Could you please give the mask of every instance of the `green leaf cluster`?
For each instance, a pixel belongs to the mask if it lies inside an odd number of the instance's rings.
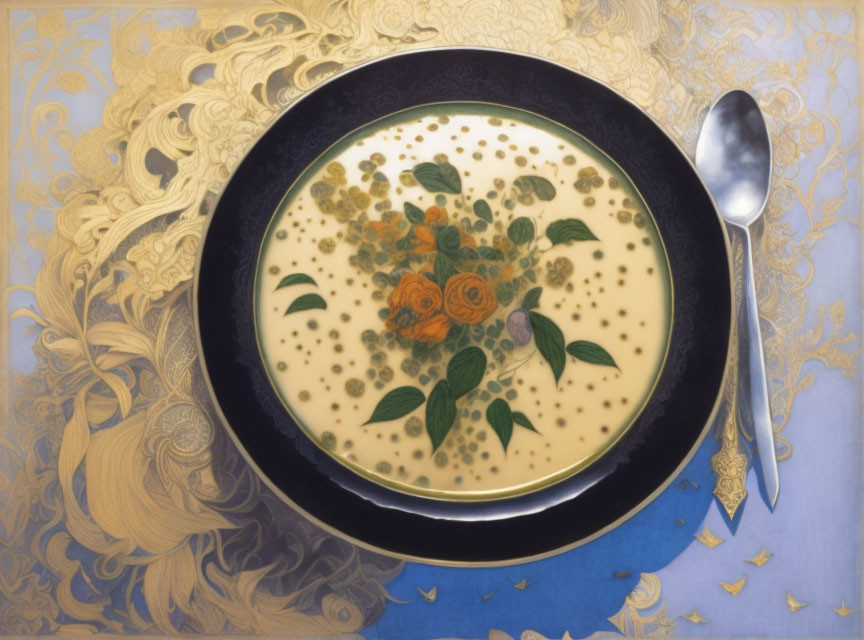
[[[508,402],[502,398],[498,398],[488,405],[486,412],[486,419],[490,426],[499,438],[505,451],[506,451],[512,436],[514,423],[536,433],[537,431],[531,422],[523,412],[513,412]]]
[[[380,400],[366,424],[398,419],[412,412],[426,402],[426,428],[434,451],[441,445],[452,427],[457,415],[456,401],[479,385],[485,373],[487,362],[486,356],[482,349],[471,345],[462,349],[451,358],[447,366],[446,378],[438,381],[429,394],[428,400],[421,389],[409,386],[397,388],[389,392]]]
[[[413,168],[412,172],[416,180],[429,192],[441,192],[453,194],[458,194],[462,191],[461,178],[457,169],[451,164],[446,162],[438,164],[429,162],[425,162],[417,165]]]
[[[553,244],[559,244],[571,241],[589,241],[598,239],[590,230],[582,220],[573,218],[553,221],[546,229],[546,235]]]
[[[284,315],[288,315],[297,312],[313,309],[327,309],[327,302],[319,295],[314,293],[308,293],[300,296],[293,301],[286,310]],[[296,273],[287,275],[281,279],[275,290],[301,284],[310,284],[317,287],[318,286],[315,280],[305,273]]]
[[[517,178],[514,182],[514,187],[525,193],[533,193],[540,201],[550,201],[556,196],[556,190],[552,183],[547,179],[539,176],[527,175]]]

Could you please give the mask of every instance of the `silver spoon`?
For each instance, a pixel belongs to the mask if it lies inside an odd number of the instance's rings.
[[[743,90],[732,90],[720,97],[710,110],[703,124],[696,147],[696,167],[715,200],[722,216],[730,226],[739,230],[744,244],[744,284],[743,307],[745,321],[740,329],[748,345],[749,375],[741,377],[749,383],[750,412],[759,456],[767,504],[773,509],[779,493],[779,479],[756,295],[750,228],[761,216],[769,194],[772,159],[771,144],[764,118],[753,97]]]

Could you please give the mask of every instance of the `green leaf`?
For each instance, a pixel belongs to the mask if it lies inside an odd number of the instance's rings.
[[[533,221],[529,217],[519,217],[512,221],[508,227],[507,232],[508,237],[516,244],[524,244],[532,240],[535,234],[535,230]]]
[[[516,292],[513,286],[510,282],[501,282],[495,288],[495,292],[498,303],[506,307],[512,302],[515,297]]]
[[[276,288],[277,290],[286,287],[299,284],[311,284],[317,286],[317,284],[315,280],[306,274],[302,273],[296,273],[285,276],[279,283]]]
[[[460,247],[456,253],[457,257],[462,260],[473,261],[479,260],[480,256],[479,252],[475,249],[471,247]]]
[[[551,319],[536,312],[532,311],[528,314],[536,346],[545,360],[549,363],[556,381],[556,385],[562,374],[566,360],[563,334],[559,328]]]
[[[452,193],[456,194],[460,193],[462,189],[461,180],[458,170],[450,163],[444,162],[439,165],[442,178],[447,185],[451,187]]]
[[[489,223],[493,223],[493,217],[491,209],[488,203],[484,199],[474,201],[473,206],[473,210],[476,216]]]
[[[453,356],[447,366],[447,381],[449,385],[451,395],[455,400],[468,393],[480,384],[485,373],[487,362],[487,358],[483,350],[477,347],[471,346],[460,351]]]
[[[539,299],[542,292],[542,287],[534,287],[526,292],[521,304],[522,308],[529,310],[533,309],[539,306]]]
[[[533,192],[540,201],[550,201],[556,196],[556,190],[552,183],[545,178],[538,176],[521,176],[514,181],[514,186],[518,189],[524,192]]]
[[[435,277],[438,285],[443,289],[448,278],[458,273],[451,260],[445,255],[439,252],[435,258],[434,265]]]
[[[418,224],[424,223],[425,217],[423,210],[409,202],[404,202],[404,209],[406,217],[410,222]]]
[[[504,260],[504,256],[502,251],[498,249],[486,246],[477,246],[477,251],[481,258],[487,260],[498,260],[496,261]]]
[[[456,404],[450,392],[447,380],[439,380],[431,392],[426,407],[426,427],[433,446],[433,452],[441,445],[452,426],[457,414]]]
[[[512,435],[514,418],[509,405],[505,400],[498,398],[488,405],[486,412],[486,418],[493,430],[499,438],[506,452],[506,450]]]
[[[408,251],[415,245],[414,241],[413,228],[410,228],[407,233],[404,237],[399,239],[395,244],[395,248],[399,251]]]
[[[517,424],[534,432],[539,433],[524,413],[516,411],[512,413],[513,421]]]
[[[614,367],[618,367],[611,355],[604,349],[595,343],[587,341],[574,341],[567,345],[566,349],[567,353],[580,360],[588,363]]]
[[[558,220],[550,224],[546,230],[546,235],[553,244],[558,244],[570,241],[582,241],[599,240],[588,228],[583,221],[573,218],[572,219]]]
[[[420,389],[409,386],[403,386],[390,391],[381,399],[375,408],[371,417],[365,424],[388,421],[400,418],[410,413],[420,406],[427,399]]]
[[[437,250],[449,255],[453,255],[458,251],[460,243],[460,236],[458,228],[454,226],[443,226],[438,229],[436,241]]]
[[[442,192],[454,194],[459,194],[461,191],[461,180],[458,171],[454,166],[448,163],[437,164],[426,162],[415,166],[412,172],[414,176],[428,192]]]
[[[287,309],[284,315],[311,309],[326,309],[327,307],[326,301],[320,296],[318,294],[310,293],[301,296],[294,300]]]

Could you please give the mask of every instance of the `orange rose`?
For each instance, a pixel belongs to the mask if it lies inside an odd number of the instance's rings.
[[[411,339],[430,344],[433,344],[444,340],[447,336],[451,327],[451,322],[443,313],[438,313],[428,318],[418,321],[414,326],[410,334]]]
[[[414,273],[405,273],[388,299],[391,314],[398,309],[405,307],[410,307],[424,318],[440,310],[442,302],[442,293],[439,286],[424,276]]]
[[[432,316],[440,312],[442,304],[442,293],[440,287],[424,276],[414,273],[409,273],[402,276],[398,284],[388,299],[389,312],[386,322],[388,328],[395,331],[404,337],[413,337],[414,332],[417,327]]]
[[[462,273],[450,277],[447,281],[444,293],[444,311],[454,321],[466,324],[478,324],[490,316],[497,307],[497,301],[494,293],[485,279],[475,273]]]
[[[416,225],[413,230],[414,238],[418,243],[411,251],[411,253],[418,254],[430,253],[436,250],[436,240],[435,233],[429,227],[422,225]]]
[[[445,209],[437,206],[431,206],[425,211],[424,222],[426,225],[445,224],[448,222],[448,216]]]

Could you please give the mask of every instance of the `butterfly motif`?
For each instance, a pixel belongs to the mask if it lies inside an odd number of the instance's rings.
[[[690,622],[697,624],[704,624],[708,622],[700,613],[698,610],[694,609],[690,614],[678,616],[681,618]]]
[[[739,580],[733,583],[719,582],[718,583],[721,587],[733,596],[737,596],[746,583],[748,577],[744,576]]]
[[[518,582],[513,582],[512,579],[510,580],[513,587],[519,590],[524,590],[528,588],[535,583],[530,583],[524,578]]]
[[[803,603],[798,601],[792,596],[791,592],[787,592],[786,597],[786,602],[788,607],[793,613],[798,611],[810,605],[810,603]]]
[[[427,602],[432,603],[436,601],[437,597],[437,586],[433,586],[432,588],[427,591],[425,591],[418,586],[417,590],[420,594]]]
[[[758,554],[750,558],[746,559],[746,561],[757,566],[763,566],[767,561],[773,557],[773,554],[769,553],[765,547],[762,547]]]

